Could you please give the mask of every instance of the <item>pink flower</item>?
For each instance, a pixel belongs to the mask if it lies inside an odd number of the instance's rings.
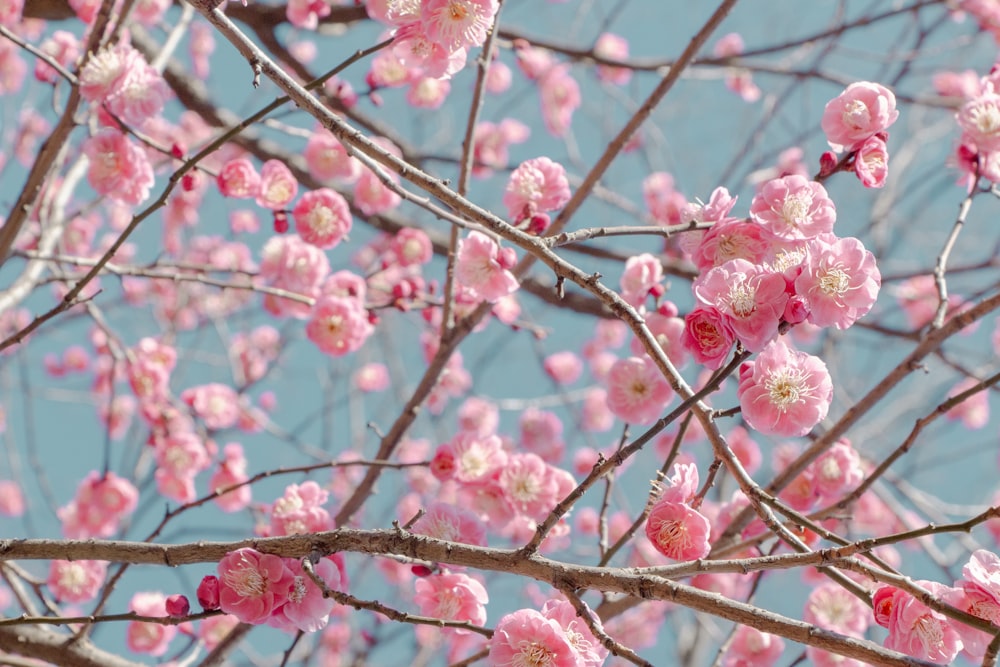
[[[22,516],[25,510],[25,502],[22,490],[20,486],[16,481],[10,480],[0,480],[0,515],[10,517],[18,517]]]
[[[811,465],[815,487],[820,496],[832,502],[841,494],[852,490],[861,483],[865,476],[859,453],[853,448],[848,440],[842,439],[835,443]]]
[[[722,218],[703,234],[692,255],[693,260],[702,273],[733,259],[744,259],[753,264],[761,264],[774,253],[775,242],[771,230],[760,222],[730,218]],[[694,238],[691,233],[683,236]]]
[[[610,33],[602,33],[596,40],[593,51],[596,56],[610,60],[624,60],[628,58],[629,52],[628,41],[623,37]],[[600,80],[618,85],[626,85],[631,78],[632,72],[628,67],[618,67],[606,65],[598,65],[596,69],[597,76]]]
[[[295,576],[279,556],[262,554],[248,547],[227,554],[220,562],[217,568],[220,586],[219,600],[221,610],[237,617],[242,622],[253,624],[265,623],[272,613],[287,601]]]
[[[457,415],[457,422],[460,430],[476,434],[477,436],[482,437],[495,434],[499,421],[499,411],[497,406],[489,400],[479,397],[468,397],[459,408]]]
[[[567,637],[577,656],[577,667],[599,667],[604,664],[609,652],[595,636],[585,620],[579,616],[575,608],[567,601],[559,599],[552,599],[545,602],[541,610],[541,614],[548,619],[555,620],[565,631]],[[602,628],[601,621],[584,602],[583,604],[590,619],[598,628]]]
[[[429,35],[425,23],[416,21],[401,26],[396,33],[391,52],[384,57],[385,61],[376,70],[376,63],[383,59],[377,57],[372,64],[372,70],[368,77],[370,83],[392,86],[404,85],[422,71],[423,75],[440,79],[447,79],[462,69],[466,64],[467,54],[466,48],[450,49],[435,40]]]
[[[473,174],[478,177],[486,177],[492,174],[492,170],[505,167],[509,160],[509,145],[524,143],[530,134],[530,129],[522,123],[516,120],[508,118],[497,124],[488,121],[484,121],[477,124],[473,135],[475,164],[473,168]]]
[[[362,346],[374,330],[368,319],[367,312],[357,299],[336,297],[322,297],[316,303],[306,327],[306,335],[324,353],[339,357],[354,352]]]
[[[433,255],[433,245],[426,232],[418,228],[404,227],[395,234],[390,245],[396,262],[402,267],[419,266],[428,263]]]
[[[814,239],[809,242],[807,259],[794,283],[796,293],[806,299],[809,311],[808,320],[819,327],[833,326],[839,329],[847,329],[858,319],[868,313],[874,304],[881,284],[881,276],[873,256],[858,239],[847,237],[830,243],[822,239]]]
[[[236,423],[239,413],[239,397],[236,391],[230,386],[219,383],[211,383],[190,388],[181,393],[180,399],[191,407],[195,415],[201,418],[208,429],[214,430],[232,427]]]
[[[139,653],[145,653],[155,657],[161,656],[166,652],[170,642],[177,633],[177,626],[146,622],[133,622],[129,623],[126,632],[126,644],[130,650]],[[158,592],[140,592],[133,595],[129,608],[140,615],[155,617],[167,617],[166,606],[166,596]]]
[[[567,385],[572,384],[578,380],[582,374],[583,367],[583,363],[579,356],[570,351],[562,351],[547,356],[543,361],[543,367],[547,375],[553,379],[558,385]]]
[[[803,620],[820,628],[855,637],[862,637],[870,623],[867,605],[845,588],[832,582],[823,582],[811,590],[803,614]]]
[[[220,583],[219,578],[214,575],[206,575],[199,584],[196,591],[197,599],[204,610],[211,611],[219,609],[220,599]]]
[[[484,625],[487,618],[485,604],[490,600],[487,591],[480,582],[464,574],[438,574],[417,579],[414,585],[415,589],[414,602],[419,607],[421,615],[446,620],[467,622],[479,626]],[[469,631],[456,628],[449,631],[457,634],[465,634]]]
[[[145,152],[137,146],[122,132],[108,128],[89,138],[84,143],[82,149],[90,162],[87,177],[89,183],[96,192],[120,203],[137,206],[147,199],[154,181],[153,171]]]
[[[722,663],[723,667],[772,667],[784,651],[784,643],[781,638],[745,625],[739,625],[736,630],[732,641]]]
[[[480,481],[500,470],[507,463],[507,456],[503,449],[500,438],[495,435],[482,436],[469,432],[460,432],[453,437],[451,441],[441,447],[450,449],[453,462],[453,476],[457,481],[465,483]]]
[[[55,30],[52,35],[41,44],[40,51],[48,55],[62,66],[71,70],[73,64],[79,56],[79,41],[77,37],[69,32],[61,30]],[[54,83],[60,78],[55,69],[40,59],[36,60],[34,73],[37,80],[49,83]]]
[[[186,596],[177,594],[166,597],[165,602],[165,609],[167,613],[171,618],[183,618],[189,615],[190,611],[190,603]]]
[[[744,363],[740,371],[740,381],[737,393],[743,417],[752,428],[766,435],[803,436],[826,416],[832,399],[832,382],[825,364],[819,358],[788,348],[783,340],[779,339],[767,345],[753,361]]]
[[[506,463],[501,469],[497,480],[511,504],[515,509],[537,521],[542,521],[559,500],[556,480],[550,473],[548,467],[540,457],[531,453],[515,453],[510,455]]]
[[[324,128],[318,127],[311,134],[303,154],[308,169],[311,175],[319,181],[338,180],[345,182],[354,182],[361,175],[362,165],[357,159],[349,155],[343,145],[335,138],[333,134]]]
[[[489,641],[489,663],[495,667],[521,667],[525,665],[544,665],[548,667],[579,667],[577,655],[563,627],[555,620],[546,617],[536,610],[522,609],[504,616],[498,621],[493,636]]]
[[[726,317],[715,308],[700,306],[689,313],[685,318],[685,328],[683,333],[682,342],[698,363],[705,365],[709,370],[716,370],[724,364],[735,341],[735,336]]]
[[[293,210],[296,231],[306,242],[323,249],[334,248],[349,233],[352,226],[352,216],[346,200],[339,193],[327,188],[321,188],[304,194]]]
[[[309,480],[300,485],[292,484],[286,488],[283,496],[275,501],[271,509],[271,535],[306,534],[312,532],[321,532],[331,528],[332,518],[323,506],[327,501],[330,494],[314,481]]]
[[[119,520],[135,510],[138,499],[138,491],[132,483],[110,471],[103,475],[93,470],[79,485],[76,497],[69,505],[59,510],[59,517],[63,522],[63,533],[69,539],[85,539],[93,537],[109,537],[117,531]]]
[[[562,207],[570,198],[570,190],[564,167],[546,157],[539,157],[522,163],[511,173],[503,198],[503,203],[507,207],[509,216],[515,224],[541,213],[552,211]]]
[[[461,240],[458,245],[455,269],[455,275],[462,285],[472,291],[475,296],[483,300],[494,302],[518,289],[518,281],[509,270],[514,264],[515,258],[511,249],[501,250],[497,243],[481,232],[473,231],[466,238]]]
[[[220,193],[225,197],[244,198],[255,197],[259,191],[260,185],[260,176],[249,159],[245,158],[236,158],[225,163],[220,170],[216,180]]]
[[[885,184],[888,173],[888,155],[885,141],[877,136],[872,136],[865,141],[857,151],[854,164],[855,173],[864,186],[870,188],[882,188]]]
[[[890,90],[879,84],[870,82],[856,82],[851,84],[839,95],[825,105],[821,125],[831,147],[836,151],[855,151],[870,137],[887,129],[898,117],[899,113],[895,107],[895,96]]]
[[[1000,149],[1000,95],[993,92],[988,92],[965,103],[956,115],[957,121],[964,132],[967,140],[974,144],[978,151],[983,152],[994,151]]]
[[[890,631],[884,642],[884,646],[915,658],[941,664],[951,664],[963,647],[963,642],[952,622],[942,614],[931,609],[908,593],[890,586],[884,585],[875,591],[873,598],[875,620]],[[953,596],[954,590],[936,582],[917,580],[917,584],[929,590],[931,594],[944,601]]]
[[[421,21],[430,39],[436,42],[450,52],[459,48],[478,46],[484,42],[498,8],[497,0],[424,0],[421,4]]]
[[[80,91],[84,99],[96,104],[105,104],[110,112],[129,124],[139,125],[162,111],[169,91],[161,75],[147,63],[143,55],[123,39],[110,47],[106,47],[89,59],[80,74]]]
[[[460,507],[439,502],[435,502],[429,507],[424,515],[413,525],[412,532],[416,534],[420,534],[446,541],[463,543],[479,546],[485,546],[487,542],[485,525],[476,515]]]
[[[663,268],[659,260],[651,254],[645,253],[639,255],[631,256],[626,261],[623,274],[620,280],[620,287],[623,299],[634,307],[642,306],[651,292],[658,296],[657,291],[662,292]]]
[[[229,443],[224,448],[224,459],[209,480],[209,491],[216,492],[243,483],[249,479],[246,472],[247,462],[244,456],[242,446],[237,443]],[[251,502],[251,490],[249,485],[243,485],[225,492],[214,499],[215,503],[225,512],[229,513],[241,510]]]
[[[743,259],[733,259],[694,280],[692,288],[699,303],[715,308],[727,318],[727,322],[733,332],[748,351],[757,352],[776,336],[788,297],[785,280],[782,275],[769,272]]]
[[[1000,623],[1000,558],[995,554],[979,548],[973,553],[968,562],[963,568],[963,577],[955,583],[962,593],[952,603],[961,610],[993,623]],[[982,658],[992,638],[989,634],[972,628],[962,623],[955,623],[954,627],[961,636],[966,654],[978,661]]]
[[[752,201],[750,211],[752,217],[766,227],[776,236],[787,239],[801,239],[812,238],[824,232],[831,232],[836,219],[836,212],[832,201],[822,185],[797,174],[767,181]]]
[[[411,81],[410,86],[406,94],[406,100],[412,107],[427,109],[437,109],[443,104],[451,90],[450,82],[445,79],[428,76],[422,76]]]
[[[674,189],[674,180],[671,174],[664,172],[653,172],[643,180],[642,189],[644,202],[650,214],[658,224],[665,225],[681,224],[681,213],[687,205],[687,201],[684,195]]]
[[[401,201],[400,195],[395,192],[383,183],[378,176],[370,169],[365,168],[356,182],[353,193],[356,206],[366,215],[375,215],[389,211],[397,207]],[[398,181],[398,176],[390,174],[389,178],[393,181]]]
[[[258,205],[273,210],[281,210],[286,208],[296,195],[298,190],[298,183],[291,171],[284,163],[279,160],[272,159],[265,162],[261,170],[259,190],[256,195],[256,201]]]
[[[949,420],[960,420],[965,428],[974,430],[984,428],[989,420],[989,401],[988,390],[983,390],[972,394],[960,403],[947,412],[946,415]],[[975,378],[966,378],[957,384],[949,393],[949,397],[961,394],[979,383]]]
[[[646,535],[656,550],[671,559],[681,561],[695,560],[706,557],[710,550],[710,522],[701,513],[684,503],[661,499],[651,509],[646,522]]]
[[[521,414],[519,419],[520,445],[524,450],[536,454],[548,463],[555,463],[562,459],[565,449],[565,443],[563,439],[563,423],[555,413],[528,406]],[[607,412],[606,404],[602,409]]]
[[[329,3],[324,0],[289,0],[286,6],[286,16],[288,20],[294,27],[307,30],[314,30],[318,27],[319,19],[329,15],[331,11]]]
[[[564,137],[568,131],[575,111],[580,105],[582,100],[579,86],[575,79],[569,74],[568,65],[563,64],[551,67],[538,81],[543,121],[548,131],[555,137]]]
[[[660,416],[673,395],[673,391],[658,369],[650,361],[637,357],[617,360],[609,371],[607,382],[607,403],[610,410],[619,418],[632,424],[649,424]]]
[[[367,393],[380,392],[385,390],[391,385],[391,380],[388,369],[384,364],[374,362],[361,366],[353,375],[353,385],[360,391]]]
[[[95,598],[106,577],[108,564],[104,561],[84,560],[71,561],[61,560],[53,560],[50,564],[48,576],[46,582],[50,590],[57,600],[64,602],[75,603],[86,602]]]
[[[330,271],[329,261],[322,250],[306,243],[299,237],[295,236],[276,236],[267,241],[262,251],[262,259],[260,267],[260,277],[267,284],[291,292],[313,297],[318,294],[320,286],[326,278]],[[264,299],[264,307],[274,315],[295,317],[305,319],[311,315],[314,309],[307,304],[267,294]]]
[[[289,632],[315,632],[327,626],[330,613],[336,604],[333,599],[325,598],[321,589],[304,571],[301,562],[296,559],[284,559],[285,565],[293,576],[286,603],[276,608],[267,623]],[[331,590],[342,590],[340,568],[329,558],[321,558],[313,567],[315,575]]]

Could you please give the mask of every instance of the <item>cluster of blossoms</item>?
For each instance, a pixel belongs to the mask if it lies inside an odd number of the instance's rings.
[[[910,593],[889,585],[883,585],[873,593],[874,619],[879,625],[888,629],[885,646],[916,658],[939,664],[951,664],[960,654],[977,663],[982,660],[992,639],[992,635],[955,620],[932,608]],[[963,568],[962,577],[951,587],[932,581],[916,581],[917,585],[929,592],[934,599],[994,624],[1000,622],[1000,557],[986,550],[976,550]]]
[[[899,113],[895,107],[895,96],[890,90],[879,84],[870,82],[857,82],[848,86],[846,90],[827,104],[821,122],[822,128],[832,149],[838,153],[846,151],[846,156],[840,160],[833,154],[825,154],[821,162],[821,174],[826,177],[839,167],[853,170],[865,187],[879,188],[884,186],[888,174],[887,129],[898,117]]]
[[[961,99],[963,103],[956,114],[956,121],[962,133],[957,147],[956,162],[962,174],[962,179],[971,191],[980,177],[995,183],[1000,181],[1000,91],[1000,71],[995,65],[988,75],[978,78],[970,72],[962,74],[948,72],[937,75],[933,81],[938,94]]]
[[[548,600],[540,610],[522,609],[506,615],[499,620],[489,644],[489,663],[497,667],[520,667],[524,665],[548,665],[564,667],[600,667],[608,656],[608,651],[595,636],[587,622],[579,616],[573,606],[565,600]],[[600,620],[586,607],[590,621],[596,628],[601,629]]]

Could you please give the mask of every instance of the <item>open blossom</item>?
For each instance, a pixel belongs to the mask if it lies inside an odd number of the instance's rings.
[[[509,215],[514,223],[530,218],[537,214],[556,210],[570,200],[570,190],[564,167],[560,164],[546,157],[539,157],[521,163],[511,174],[503,197],[503,203],[507,207]]]
[[[335,356],[342,356],[358,350],[373,332],[374,328],[369,321],[367,312],[357,299],[337,297],[322,297],[316,303],[306,327],[306,335],[322,352]]]
[[[53,560],[50,564],[48,576],[46,582],[50,590],[57,600],[64,602],[75,603],[86,602],[95,598],[106,577],[108,563],[104,561],[86,560],[69,561],[63,560]]]
[[[449,51],[461,48],[481,45],[485,40],[499,6],[497,0],[424,0],[421,4],[421,21],[429,37]]]
[[[742,259],[734,259],[712,269],[694,281],[692,288],[697,299],[702,304],[713,307],[725,317],[730,328],[747,350],[757,352],[776,336],[788,298],[785,279],[779,274],[770,272]]]
[[[463,286],[469,289],[480,299],[493,302],[515,291],[518,287],[518,281],[509,270],[514,264],[516,259],[512,249],[501,249],[493,239],[478,231],[472,231],[466,238],[461,240],[458,245],[455,269],[455,276]]]
[[[628,42],[624,37],[611,33],[603,33],[597,37],[593,50],[595,55],[608,60],[623,60],[628,58],[629,52]],[[598,65],[596,72],[600,80],[618,85],[626,85],[631,78],[632,72],[629,68],[606,65]]]
[[[951,602],[959,609],[995,624],[1000,623],[1000,557],[993,553],[979,548],[971,556],[968,562],[963,568],[963,577],[956,582],[956,587],[962,592]],[[992,638],[989,634],[972,628],[961,623],[954,623],[955,627],[962,639],[966,654],[978,661],[982,658]]]
[[[153,171],[145,152],[136,145],[123,133],[114,129],[108,128],[89,138],[83,143],[82,150],[89,160],[87,176],[88,182],[96,192],[120,203],[136,206],[147,200],[154,181]]]
[[[855,158],[854,167],[855,173],[864,186],[870,188],[880,188],[884,186],[888,175],[888,155],[885,141],[877,136],[872,136],[865,141],[858,150]]]
[[[630,257],[626,261],[623,274],[620,280],[620,286],[623,299],[631,305],[638,307],[644,304],[651,291],[659,290],[662,294],[663,267],[659,260],[651,254],[644,253]]]
[[[298,183],[291,171],[282,161],[273,159],[265,162],[261,168],[259,189],[256,195],[256,201],[258,205],[273,210],[280,210],[286,208],[296,195],[298,190]]]
[[[609,371],[607,379],[607,405],[616,416],[627,422],[635,424],[648,424],[658,418],[673,395],[673,391],[661,373],[651,362],[639,357],[632,357],[616,361]]]
[[[293,577],[285,603],[276,608],[268,620],[268,624],[282,629],[288,632],[315,632],[326,627],[331,612],[336,604],[334,600],[324,597],[322,589],[305,573],[300,560],[290,558],[283,561]],[[331,590],[342,590],[342,583],[340,568],[329,558],[321,558],[313,567],[314,574]]]
[[[427,510],[412,526],[411,532],[450,542],[457,542],[479,546],[485,546],[487,542],[485,525],[475,514],[459,506],[435,502]]]
[[[320,532],[331,528],[332,520],[324,506],[330,494],[314,481],[310,480],[300,484],[289,485],[281,498],[277,499],[271,509],[270,517],[271,521],[270,533],[274,535],[306,534],[312,532]]]
[[[578,656],[564,629],[556,620],[545,617],[538,611],[531,609],[522,609],[506,615],[498,621],[493,636],[489,641],[489,664],[495,667],[524,667],[528,665],[535,665],[549,667],[579,667]]]
[[[740,625],[736,630],[732,641],[722,663],[723,667],[772,667],[784,651],[784,642],[780,637],[766,633],[745,625]]]
[[[414,600],[423,616],[454,621],[463,621],[479,626],[484,625],[487,617],[485,605],[489,600],[488,594],[482,583],[464,574],[456,573],[434,575],[417,579],[414,584],[415,590]],[[456,628],[449,631],[458,634],[466,634],[467,630]]]
[[[895,96],[890,90],[879,84],[870,82],[856,82],[851,84],[839,95],[825,105],[821,125],[831,147],[837,151],[852,151],[857,149],[870,137],[886,130],[898,117]]]
[[[577,667],[599,667],[604,664],[609,652],[595,636],[585,620],[579,616],[572,604],[567,601],[559,599],[552,599],[545,602],[541,610],[541,614],[548,619],[555,620],[564,630],[568,640],[577,656]],[[597,628],[602,629],[601,622],[584,601],[585,610]]]
[[[348,203],[341,194],[328,188],[321,188],[304,194],[292,211],[297,232],[306,242],[324,249],[330,249],[339,244],[351,230],[352,218]]]
[[[780,338],[767,345],[753,361],[744,363],[741,368],[738,395],[743,417],[752,428],[764,434],[786,436],[801,436],[807,433],[826,416],[832,399],[832,382],[824,362],[817,357],[791,349]]]
[[[1000,95],[991,91],[977,97],[965,103],[956,115],[957,121],[964,132],[965,138],[975,146],[979,152],[988,152],[1000,149]]]
[[[123,39],[112,46],[104,48],[91,58],[80,72],[80,92],[85,99],[96,104],[105,104],[109,111],[127,123],[138,125],[162,112],[168,92],[166,84],[159,73],[147,63],[143,55]]]
[[[236,423],[239,413],[239,397],[235,389],[227,385],[219,383],[211,383],[190,388],[181,393],[180,399],[191,407],[193,412],[204,421],[206,427],[213,430],[232,427]]]
[[[700,306],[685,316],[685,326],[681,341],[686,350],[693,356],[697,363],[705,365],[709,370],[716,370],[722,366],[735,342],[735,336],[726,317],[715,308]]]
[[[550,68],[538,81],[543,120],[548,131],[555,137],[564,137],[569,130],[574,112],[580,105],[582,100],[579,85],[569,73],[568,65],[562,64]]]
[[[177,633],[177,626],[148,622],[133,621],[129,623],[126,632],[126,644],[130,650],[139,653],[145,653],[155,657],[161,656],[166,652],[170,642]],[[158,592],[140,592],[133,595],[129,606],[131,611],[143,616],[160,617],[167,617],[166,596]]]
[[[674,188],[674,179],[671,174],[664,172],[653,172],[643,180],[642,186],[643,200],[650,214],[658,224],[665,225],[680,224],[682,212],[687,205],[687,200],[685,196]]]
[[[260,177],[249,158],[242,157],[230,160],[223,165],[215,179],[220,192],[223,196],[237,198],[248,198],[257,196],[260,186]]]
[[[870,617],[867,607],[858,597],[838,584],[826,581],[812,589],[807,600],[803,614],[803,620],[820,628],[860,638],[869,627]]]
[[[136,509],[139,492],[131,482],[118,476],[112,472],[102,474],[93,470],[79,485],[75,499],[68,505],[60,509],[58,514],[63,523],[63,534],[69,539],[85,539],[93,537],[107,538],[114,534],[118,528],[119,520],[130,514]]]
[[[751,216],[763,225],[776,236],[787,239],[801,239],[812,238],[824,232],[831,232],[836,219],[834,204],[821,184],[798,175],[792,175],[781,178],[773,179],[764,184],[752,201],[750,209]]]
[[[220,561],[217,568],[220,587],[219,600],[221,610],[237,617],[242,622],[253,624],[263,624],[273,612],[286,602],[294,582],[295,576],[279,556],[260,553],[248,547],[229,553]]]
[[[512,505],[520,512],[536,520],[542,520],[555,505],[559,498],[557,481],[546,464],[538,455],[531,453],[514,453],[509,456],[506,463],[499,472],[498,482]]]
[[[755,264],[761,264],[774,253],[774,238],[770,229],[756,221],[744,220],[733,218],[722,218],[702,235],[692,254],[692,258],[700,271],[705,272],[732,259],[743,259]],[[685,233],[684,237],[693,236]]]
[[[705,516],[685,503],[673,501],[665,498],[658,501],[650,511],[646,523],[646,534],[652,544],[660,553],[674,560],[685,561],[703,558],[708,555],[710,548],[709,538],[711,530],[709,521]]]
[[[963,647],[963,642],[953,622],[941,613],[933,610],[907,592],[884,584],[873,594],[874,616],[876,622],[889,630],[883,646],[915,658],[941,664],[951,664]],[[939,583],[930,581],[915,581],[938,599],[948,602],[955,597],[955,591]]]
[[[840,238],[831,243],[822,238],[809,240],[807,259],[795,281],[795,292],[806,299],[809,308],[808,321],[820,327],[832,326],[845,330],[870,311],[876,300],[881,283],[881,277],[873,254],[855,237]]]

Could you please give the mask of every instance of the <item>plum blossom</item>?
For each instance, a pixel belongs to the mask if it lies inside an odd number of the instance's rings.
[[[485,546],[487,542],[485,525],[475,514],[461,507],[435,501],[412,527],[411,532],[428,536],[445,541],[456,542],[480,546]]]
[[[624,60],[628,58],[629,52],[628,42],[624,37],[611,33],[602,33],[597,39],[594,45],[593,51],[596,56],[610,60]],[[596,72],[599,79],[605,82],[620,85],[626,85],[631,78],[632,72],[629,68],[606,65],[598,65]]]
[[[750,215],[776,236],[787,239],[801,239],[812,238],[824,232],[831,232],[836,219],[834,204],[821,184],[798,175],[792,175],[781,178],[773,179],[764,184],[752,201],[750,209]]]
[[[339,244],[351,230],[352,218],[349,205],[342,195],[328,188],[321,188],[304,194],[292,211],[297,232],[306,242],[323,249],[330,249]]]
[[[547,618],[556,621],[564,629],[567,638],[577,656],[577,667],[599,667],[604,664],[609,652],[600,641],[596,638],[585,620],[580,617],[576,609],[568,601],[557,599],[552,599],[545,602],[540,613]],[[586,612],[597,628],[601,628],[601,622],[584,601]]]
[[[479,46],[484,42],[499,6],[497,0],[424,0],[421,4],[421,21],[429,37],[449,51],[465,47]]]
[[[651,292],[655,294],[662,293],[663,267],[659,260],[651,254],[644,253],[639,255],[631,256],[626,261],[623,274],[620,280],[620,287],[623,299],[634,307],[642,306]]]
[[[521,163],[511,174],[502,199],[514,224],[533,217],[537,214],[552,211],[562,207],[570,198],[570,190],[564,167],[560,164],[546,157],[539,157]]]
[[[524,667],[528,665],[536,665],[548,667],[579,667],[578,655],[562,626],[555,620],[547,617],[534,609],[522,609],[506,615],[498,621],[493,636],[489,641],[489,663],[495,667]]]
[[[710,523],[706,517],[685,503],[662,498],[651,508],[646,523],[646,535],[657,551],[674,560],[683,561],[699,559],[707,556],[710,550]]]
[[[758,352],[770,341],[776,337],[788,297],[785,280],[780,274],[772,273],[741,259],[734,259],[712,269],[695,280],[692,288],[696,298],[700,304],[713,307],[726,318],[727,324],[746,349],[752,352]]]
[[[740,625],[736,630],[732,641],[722,663],[723,667],[772,667],[784,651],[784,642],[780,637],[766,633],[745,625]]]
[[[918,659],[926,660],[939,664],[951,664],[965,644],[952,622],[941,613],[933,610],[907,592],[884,584],[873,594],[874,614],[875,621],[890,631],[884,641],[884,646]],[[926,589],[934,596],[947,602],[954,597],[955,590],[936,582],[928,581],[916,581],[916,583]]]
[[[489,599],[486,589],[480,582],[467,575],[459,573],[445,573],[416,579],[414,601],[420,609],[421,615],[451,621],[462,621],[481,626],[485,624],[487,615],[485,606]],[[449,628],[449,633],[464,634],[470,631],[459,628]]]
[[[63,560],[53,560],[50,564],[48,576],[46,582],[50,590],[57,600],[72,603],[86,602],[95,598],[106,577],[108,563],[104,561],[86,560],[67,561]]]
[[[167,650],[170,642],[177,633],[177,626],[155,623],[134,621],[129,623],[126,632],[126,644],[131,651],[148,654],[155,657],[162,656]],[[144,616],[161,617],[167,616],[166,603],[166,596],[158,592],[140,592],[133,595],[129,606],[130,610]]]
[[[466,238],[459,241],[455,267],[455,275],[462,285],[472,291],[475,296],[483,300],[494,302],[518,289],[518,281],[509,270],[514,265],[516,258],[512,249],[501,249],[495,241],[481,232],[473,231]]]
[[[87,176],[88,182],[96,192],[120,203],[136,206],[147,200],[154,181],[153,171],[145,152],[120,131],[108,128],[89,138],[83,143],[82,150],[89,160]]]
[[[296,577],[282,559],[276,555],[262,554],[250,548],[243,548],[229,553],[220,561],[217,568],[220,587],[219,597],[220,609],[235,616],[244,623],[259,624],[266,622],[272,613],[287,601]]]
[[[248,158],[242,157],[227,161],[221,168],[216,178],[216,182],[220,192],[223,196],[237,198],[248,198],[257,196],[260,186],[260,176]]]
[[[822,238],[809,240],[807,258],[795,282],[795,292],[807,300],[809,313],[807,320],[820,327],[833,326],[839,329],[845,329],[853,325],[855,321],[869,312],[876,300],[881,282],[881,276],[872,253],[857,238],[849,237],[829,242]]]
[[[872,188],[880,188],[884,186],[888,175],[888,155],[885,141],[878,136],[872,136],[865,141],[857,151],[854,163],[855,174],[865,187]]]
[[[270,533],[274,535],[282,535],[303,534],[328,530],[332,524],[332,518],[323,506],[327,501],[330,494],[314,481],[310,480],[300,485],[294,484],[288,486],[281,498],[277,499],[271,508],[270,516],[271,520]]]
[[[284,559],[285,564],[293,577],[285,603],[276,608],[268,620],[269,625],[280,628],[288,632],[315,632],[326,627],[331,612],[336,604],[334,600],[325,597],[320,587],[306,574],[300,561],[296,559]],[[340,567],[330,558],[321,558],[313,567],[314,574],[331,590],[341,590],[342,586]]]
[[[685,318],[685,327],[682,337],[682,342],[685,348],[694,358],[696,362],[711,370],[715,370],[721,367],[725,361],[736,340],[735,335],[726,317],[717,308],[704,306],[693,309]]]
[[[647,359],[636,357],[617,360],[609,371],[607,379],[607,404],[612,413],[624,421],[635,424],[649,424],[661,414],[673,395],[673,391],[659,370]]]
[[[803,436],[826,416],[832,399],[832,382],[824,362],[817,357],[789,348],[782,339],[778,339],[768,344],[753,361],[744,363],[740,370],[740,381],[737,393],[743,417],[752,428],[766,435]]]
[[[369,321],[367,311],[357,299],[326,296],[316,302],[306,326],[307,337],[324,353],[337,357],[351,353],[359,349],[373,332],[374,328]]]
[[[898,117],[895,96],[890,90],[879,84],[871,82],[856,82],[851,84],[839,95],[825,105],[821,125],[831,147],[836,151],[854,151],[861,147],[868,138],[886,130]]]
[[[261,168],[259,189],[256,194],[256,201],[259,206],[277,211],[285,208],[296,196],[298,189],[298,183],[290,169],[280,160],[271,159],[266,161]]]

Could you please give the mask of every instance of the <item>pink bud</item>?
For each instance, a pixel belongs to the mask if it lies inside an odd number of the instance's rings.
[[[273,223],[274,231],[279,234],[285,234],[289,229],[289,224],[287,214],[283,211],[274,211],[274,219]]]
[[[165,604],[168,616],[175,618],[182,618],[187,616],[190,611],[190,604],[185,595],[176,594],[167,597]]]
[[[426,577],[433,573],[433,570],[425,565],[419,564],[412,566],[411,571],[415,576],[420,577]]]
[[[540,235],[547,229],[550,224],[550,219],[548,215],[544,213],[537,213],[531,217],[527,230],[527,233],[536,235]]]
[[[825,151],[820,158],[820,177],[826,177],[832,174],[836,168],[838,161],[837,155],[831,151]]]
[[[803,297],[797,295],[791,297],[786,304],[783,315],[783,319],[790,324],[797,324],[805,321],[809,313],[809,309]]]
[[[516,253],[514,249],[510,247],[504,247],[499,250],[497,259],[502,268],[509,269],[516,265],[517,259]]]
[[[197,589],[197,599],[202,608],[207,611],[212,611],[220,608],[220,584],[218,578],[214,575],[207,575],[202,580]]]

